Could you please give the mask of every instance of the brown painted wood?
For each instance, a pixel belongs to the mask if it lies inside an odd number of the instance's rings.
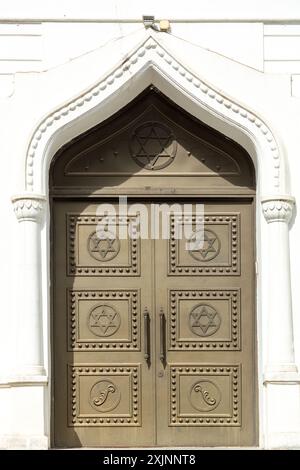
[[[164,364],[156,356],[157,372],[157,444],[165,446],[179,445],[208,446],[250,446],[256,444],[256,393],[254,275],[254,258],[253,243],[254,235],[253,204],[251,200],[238,201],[210,201],[205,204],[204,247],[191,252],[185,249],[186,240],[159,240],[155,242],[156,313],[161,309],[165,312],[167,333],[166,338],[166,359]],[[156,329],[156,350],[158,350],[161,332]],[[174,227],[182,223],[174,218]]]
[[[246,151],[236,143],[196,119],[170,101],[155,89],[148,89],[135,100],[111,118],[76,138],[60,149],[53,160],[50,175],[50,188],[51,194],[59,195],[64,194],[86,195],[123,193],[139,195],[144,194],[198,194],[255,194],[255,177],[252,162]]]
[[[50,186],[52,210],[52,341],[53,445],[58,447],[143,446],[251,446],[257,443],[257,413],[254,251],[255,246],[254,199],[255,190],[254,171],[249,157],[241,147],[191,117],[154,90],[147,90],[130,105],[111,119],[76,139],[58,152],[51,169]],[[173,231],[184,222],[174,214],[165,214],[162,219],[170,222],[170,239],[121,239],[119,230],[136,221],[136,213],[124,218],[118,211],[117,202],[111,195],[131,194],[131,202],[150,204],[155,201],[162,208],[164,203],[205,203],[203,248],[186,249],[187,239],[175,240]],[[109,202],[116,208],[117,234],[109,239],[108,232],[98,225],[103,219],[98,204]],[[190,232],[195,234],[194,205],[190,221]],[[100,242],[97,233],[104,235]]]
[[[153,369],[144,360],[144,340],[141,336],[142,318],[142,308],[148,307],[151,315],[152,309],[151,271],[143,269],[151,258],[150,240],[111,240],[97,248],[97,244],[94,240],[98,222],[96,205],[83,202],[57,203],[55,204],[54,225],[55,250],[54,255],[55,276],[54,317],[54,375],[55,445],[60,446],[83,446],[152,444],[155,415],[154,408],[154,394],[148,393],[154,389]],[[147,397],[147,406],[141,406]],[[153,347],[150,343],[150,350],[153,356]],[[121,225],[129,223],[120,221]]]

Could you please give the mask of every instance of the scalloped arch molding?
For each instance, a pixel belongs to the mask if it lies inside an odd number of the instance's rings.
[[[43,170],[48,167],[46,154],[49,143],[59,131],[67,125],[94,110],[105,100],[111,96],[130,80],[150,67],[154,67],[156,71],[176,83],[176,88],[181,90],[188,95],[201,106],[224,121],[240,129],[254,143],[257,150],[259,172],[263,192],[272,195],[286,194],[284,157],[280,152],[275,137],[269,126],[259,117],[239,104],[235,102],[224,93],[216,90],[199,77],[190,71],[163,47],[151,33],[148,38],[132,52],[128,54],[127,59],[120,64],[99,82],[88,90],[50,114],[37,127],[31,139],[26,158],[25,191],[45,194],[45,183],[46,179]]]

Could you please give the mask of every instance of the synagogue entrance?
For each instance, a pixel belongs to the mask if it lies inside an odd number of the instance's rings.
[[[250,158],[242,148],[177,107],[152,87],[115,116],[75,139],[60,150],[54,159],[50,174],[52,262],[52,343],[53,445],[58,447],[137,446],[231,446],[255,445],[257,441],[255,290],[255,230],[254,207],[255,188],[254,171]]]

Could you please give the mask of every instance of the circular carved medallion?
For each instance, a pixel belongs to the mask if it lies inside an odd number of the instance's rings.
[[[120,391],[114,383],[108,380],[102,380],[94,384],[90,392],[90,403],[93,408],[99,412],[107,412],[112,410],[117,407],[120,401],[121,395]]]
[[[132,157],[140,167],[150,170],[159,170],[166,167],[172,163],[176,155],[177,145],[173,132],[165,125],[159,122],[154,122],[150,121],[139,126],[133,131],[130,142],[130,152]]]
[[[114,233],[107,230],[101,231],[96,231],[90,234],[88,241],[88,252],[94,259],[105,262],[111,260],[117,256],[120,250],[120,241]]]
[[[189,253],[194,259],[204,262],[209,261],[215,258],[219,254],[221,246],[221,243],[216,233],[208,229],[196,231],[195,233],[194,231],[188,241],[190,246]]]
[[[91,310],[88,320],[88,327],[92,333],[97,336],[104,337],[108,337],[113,335],[117,332],[119,328],[121,323],[121,319],[119,314],[116,309],[109,305],[102,304],[98,305]]]
[[[210,336],[219,330],[221,322],[221,318],[217,311],[211,306],[206,304],[197,304],[191,311],[189,315],[189,326],[191,331],[195,334],[203,337]]]
[[[198,410],[204,412],[209,412],[213,410],[217,407],[220,402],[221,398],[221,393],[219,389],[216,384],[211,381],[207,380],[202,380],[195,383],[191,388],[190,395],[189,399],[193,407]]]

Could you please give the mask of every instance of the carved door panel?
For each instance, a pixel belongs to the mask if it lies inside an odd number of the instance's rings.
[[[143,335],[142,309],[152,309],[151,272],[149,265],[151,245],[148,240],[122,239],[121,233],[130,223],[134,230],[135,216],[124,217],[116,215],[116,233],[108,231],[101,215],[97,213],[97,205],[85,202],[56,202],[54,206],[54,253],[53,264],[55,273],[53,291],[54,320],[53,327],[54,361],[54,441],[56,446],[76,447],[87,446],[153,445],[155,425],[153,370],[146,365],[144,357],[146,343]]]
[[[255,429],[256,417],[255,353],[254,276],[254,255],[253,250],[254,228],[252,202],[229,202],[205,203],[204,222],[204,233],[199,239],[201,243],[186,247],[186,243],[196,238],[195,216],[184,223],[191,224],[191,234],[181,240],[176,240],[175,235],[183,221],[183,217],[171,216],[171,240],[158,240],[156,244],[156,290],[157,312],[161,309],[161,322],[157,324],[156,349],[161,352],[157,356],[157,442],[161,445],[199,445],[203,446],[232,445],[254,445],[256,441]]]

